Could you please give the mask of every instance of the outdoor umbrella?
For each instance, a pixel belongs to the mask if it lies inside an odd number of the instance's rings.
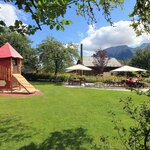
[[[68,71],[79,70],[89,71],[93,70],[92,69],[83,65],[79,64],[75,65],[74,65],[65,69]]]
[[[134,67],[130,66],[123,66],[121,67],[113,70],[110,72],[134,72],[132,71],[139,72],[146,72],[147,70]]]

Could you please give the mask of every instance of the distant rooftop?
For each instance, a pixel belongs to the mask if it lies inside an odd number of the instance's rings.
[[[23,59],[23,58],[12,46],[8,43],[7,43],[1,47],[0,48],[0,58],[7,58],[11,57],[14,58],[18,58]]]
[[[83,57],[83,64],[86,66],[90,67],[94,67],[95,66],[94,63],[94,58],[91,56],[85,56],[87,57]],[[108,60],[107,67],[121,67],[122,66],[120,62],[116,59],[115,58],[111,58]]]

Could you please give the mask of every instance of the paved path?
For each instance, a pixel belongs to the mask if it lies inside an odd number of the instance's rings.
[[[128,91],[128,92],[132,90],[128,89],[127,89],[123,87],[94,87],[90,86],[92,87],[88,87],[81,85],[83,86],[73,85],[65,85],[65,87],[72,88],[85,88],[92,89],[105,90],[109,90],[122,91]],[[141,91],[146,92],[150,89],[147,88],[143,88],[145,89],[138,89]]]

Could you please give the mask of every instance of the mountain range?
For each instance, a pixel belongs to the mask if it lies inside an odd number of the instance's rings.
[[[106,51],[108,56],[111,57],[113,57],[119,60],[126,60],[132,58],[135,54],[137,50],[140,50],[145,49],[150,50],[150,43],[143,43],[143,44],[135,48],[128,47],[127,45],[123,45],[114,47],[111,47],[104,50]]]

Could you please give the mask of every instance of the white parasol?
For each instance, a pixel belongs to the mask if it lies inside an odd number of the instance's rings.
[[[79,70],[91,71],[92,69],[83,65],[79,64],[75,65],[74,65],[65,69],[68,71]]]
[[[133,72],[131,71],[140,72],[146,72],[147,70],[134,67],[130,66],[126,66],[128,65],[124,66],[123,66],[119,68],[118,68],[110,71],[113,72]]]

